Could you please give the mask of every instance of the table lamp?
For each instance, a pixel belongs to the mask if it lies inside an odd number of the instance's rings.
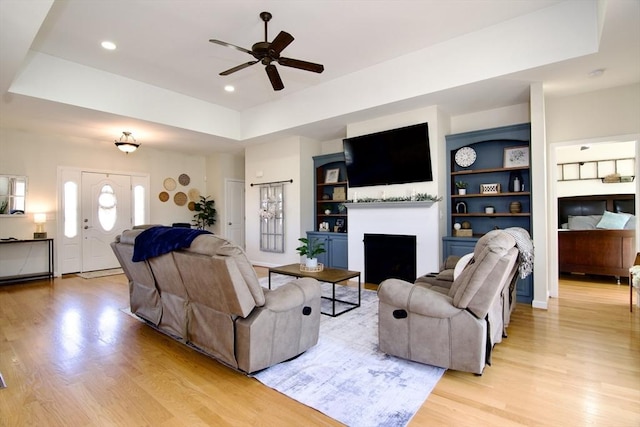
[[[44,225],[46,222],[46,214],[44,213],[37,213],[35,214],[34,215],[34,222],[36,225],[36,230],[34,233],[34,239],[45,239],[47,238],[47,234],[44,230]]]

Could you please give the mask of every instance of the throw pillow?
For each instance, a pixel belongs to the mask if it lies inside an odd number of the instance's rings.
[[[574,216],[573,216],[570,215],[568,218],[568,228],[571,230],[592,230],[597,228],[597,224],[601,221],[602,217],[601,215]]]
[[[629,220],[630,214],[613,213],[608,211],[605,211],[600,221],[595,228],[604,229],[624,229],[627,222]]]
[[[630,214],[629,218],[624,228],[625,229],[635,230],[636,228],[636,218],[635,216]]]

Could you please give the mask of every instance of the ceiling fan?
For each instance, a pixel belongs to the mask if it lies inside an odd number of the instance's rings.
[[[281,57],[280,54],[295,38],[287,32],[281,31],[271,43],[268,42],[267,33],[267,26],[272,17],[271,13],[267,12],[262,12],[259,16],[264,22],[265,41],[255,43],[250,50],[220,40],[210,39],[209,42],[232,48],[251,55],[256,59],[236,66],[220,73],[220,75],[225,76],[243,69],[260,62],[266,66],[265,69],[274,90],[278,91],[283,89],[284,85],[278,71],[273,62],[276,62],[280,65],[318,73],[321,73],[325,70],[323,65],[295,59]]]

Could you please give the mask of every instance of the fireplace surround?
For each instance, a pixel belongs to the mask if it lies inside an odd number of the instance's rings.
[[[348,250],[349,270],[365,272],[364,234],[372,234],[405,235],[416,236],[416,276],[438,271],[440,255],[439,218],[439,211],[436,206],[437,202],[385,202],[347,203],[348,213],[349,230],[348,237]]]

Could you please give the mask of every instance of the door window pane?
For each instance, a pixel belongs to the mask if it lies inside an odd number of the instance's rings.
[[[111,231],[115,225],[117,216],[116,211],[117,200],[113,188],[106,183],[102,188],[98,197],[98,219],[102,228],[106,231]]]

